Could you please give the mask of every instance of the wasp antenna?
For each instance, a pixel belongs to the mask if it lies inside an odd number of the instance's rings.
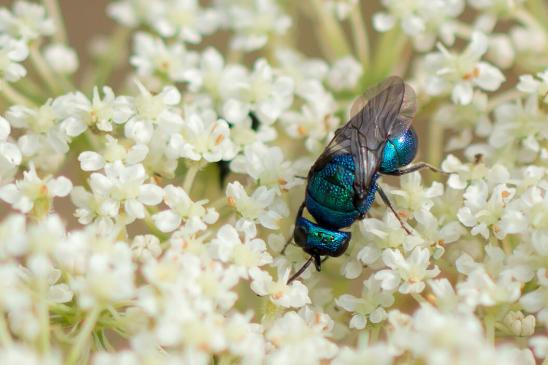
[[[313,262],[314,258],[312,255],[299,270],[292,276],[288,279],[287,284],[288,285],[293,281],[299,277],[308,267]]]

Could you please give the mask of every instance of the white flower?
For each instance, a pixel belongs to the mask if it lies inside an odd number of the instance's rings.
[[[249,269],[249,275],[251,278],[251,289],[257,294],[261,296],[268,296],[273,303],[286,308],[298,308],[311,303],[308,293],[308,289],[302,282],[295,280],[288,285],[287,283],[290,273],[288,268],[282,273],[278,271],[278,280],[275,282],[269,273],[256,267],[254,267]]]
[[[412,37],[415,48],[419,50],[424,51],[431,49],[438,35],[443,41],[443,42],[450,45],[454,42],[457,25],[456,18],[460,15],[463,10],[465,5],[463,0],[416,0],[403,2],[396,0],[382,0],[382,4],[387,8],[387,12],[379,12],[374,14],[373,19],[373,26],[377,31],[384,32],[393,28],[398,21],[402,29],[408,36]]]
[[[384,250],[382,256],[383,262],[391,269],[379,271],[375,274],[375,278],[381,281],[381,287],[385,290],[393,290],[399,287],[399,292],[404,294],[413,293],[419,293],[423,291],[425,287],[424,281],[437,276],[440,271],[436,264],[432,269],[428,269],[430,258],[430,253],[428,249],[417,247],[412,251],[410,256],[405,259],[399,250],[389,249]]]
[[[11,106],[6,113],[6,118],[13,127],[23,129],[25,133],[18,139],[18,144],[20,149],[24,156],[29,157],[46,152],[48,148],[53,150],[58,153],[66,153],[69,149],[68,142],[70,138],[64,132],[60,126],[60,122],[66,106],[63,97],[55,100],[49,100],[44,104],[38,108],[34,108],[18,105]]]
[[[98,88],[94,86],[93,95],[90,101],[84,94],[79,92],[63,95],[56,100],[60,104],[67,107],[61,111],[62,117],[61,128],[71,137],[77,136],[84,132],[89,128],[105,132],[111,132],[113,129],[113,124],[124,124],[132,115],[132,111],[125,97],[116,97],[114,93],[110,87],[106,86],[102,88],[103,95],[102,99]]]
[[[139,95],[135,97],[128,97],[124,100],[129,104],[132,116],[125,125],[125,135],[138,143],[149,143],[153,136],[155,129],[160,129],[168,133],[172,133],[178,131],[184,122],[176,107],[180,102],[181,96],[178,90],[173,86],[167,86],[163,88],[161,92],[155,95],[151,94],[140,82],[136,81],[136,84],[139,90]]]
[[[222,0],[218,2],[220,7],[219,11],[226,15],[225,21],[236,34],[231,43],[231,47],[247,51],[252,51],[261,48],[267,43],[270,34],[283,35],[291,25],[291,20],[287,15],[282,13],[278,5],[273,0],[258,0],[250,3],[227,0]]]
[[[0,187],[0,198],[13,206],[13,208],[25,213],[27,213],[34,209],[36,215],[41,216],[47,214],[55,197],[64,197],[68,195],[72,188],[72,184],[70,180],[63,176],[56,178],[47,177],[42,179],[38,176],[32,163],[28,170],[24,172],[23,179],[17,180],[14,184],[10,184]]]
[[[548,140],[548,132],[545,127],[546,121],[546,114],[539,109],[538,99],[535,94],[526,99],[524,103],[520,101],[513,103],[506,103],[499,106],[495,109],[495,116],[496,122],[493,127],[493,130],[488,139],[490,145],[500,149],[512,145],[517,145],[518,150],[511,159],[526,162],[532,162],[539,154],[543,148],[544,141]]]
[[[135,258],[142,262],[158,258],[162,252],[162,249],[160,245],[160,240],[156,236],[149,234],[145,235],[141,235],[135,236],[131,245],[131,249]]]
[[[166,76],[173,82],[188,81],[198,60],[197,54],[186,50],[183,44],[177,43],[167,46],[160,38],[156,38],[147,33],[139,32],[134,36],[134,45],[135,53],[130,59],[130,63],[137,68],[137,73],[142,76]]]
[[[375,343],[374,345],[362,346],[355,350],[351,348],[347,347],[342,348],[332,362],[333,365],[391,365],[393,362],[393,353],[389,346],[383,343]]]
[[[337,60],[327,75],[327,81],[330,87],[335,91],[350,90],[354,89],[363,73],[363,69],[359,62],[352,57],[350,56]]]
[[[190,89],[195,92],[203,89],[210,97],[215,99],[219,98],[223,99],[236,95],[236,91],[240,85],[245,84],[247,77],[247,70],[242,66],[237,64],[233,65],[225,65],[223,57],[215,48],[208,47],[201,55],[198,69],[193,71],[190,78]],[[228,116],[223,115],[231,120]]]
[[[480,161],[472,164],[462,162],[453,155],[448,155],[441,165],[443,171],[451,172],[447,184],[453,189],[462,190],[466,188],[469,184],[478,180],[485,179],[489,186],[492,187],[497,184],[501,184],[508,183],[510,178],[510,174],[508,170],[504,165],[498,164],[489,167]]]
[[[17,166],[21,165],[22,156],[20,151],[16,144],[10,141],[9,137],[11,130],[10,125],[7,120],[0,116],[0,186],[6,182],[10,182],[17,171]]]
[[[129,148],[118,141],[109,135],[105,135],[105,140],[106,139],[104,147],[100,152],[102,153],[91,151],[83,151],[78,157],[82,171],[96,171],[102,169],[106,163],[112,163],[119,160],[124,162],[124,164],[129,165],[140,163],[146,158],[149,151],[148,147],[143,144],[135,144]]]
[[[457,215],[462,224],[468,227],[472,227],[471,233],[474,235],[480,234],[487,239],[490,233],[491,228],[496,237],[500,239],[504,238],[505,232],[501,227],[500,220],[504,212],[504,209],[508,203],[514,197],[515,189],[509,187],[505,184],[496,185],[489,196],[489,187],[485,181],[479,180],[468,187],[464,193],[465,205],[459,211]]]
[[[157,227],[163,232],[171,232],[178,228],[184,219],[187,233],[192,233],[203,230],[207,228],[206,224],[212,224],[216,222],[219,216],[215,209],[203,207],[209,200],[201,200],[194,203],[183,189],[172,185],[169,185],[164,188],[165,196],[164,200],[170,209],[154,214],[152,217]]]
[[[199,43],[203,35],[209,34],[215,31],[218,26],[219,20],[219,15],[212,9],[202,9],[199,5],[199,0],[168,0],[163,8],[163,12],[154,18],[150,18],[151,25],[159,34],[166,38],[176,36],[182,40],[191,43]]]
[[[105,174],[96,173],[92,173],[89,180],[89,184],[94,195],[97,195],[104,199],[101,205],[102,210],[111,213],[108,215],[115,216],[118,214],[121,205],[130,222],[137,218],[141,219],[145,217],[145,209],[144,205],[154,206],[160,203],[163,196],[163,190],[157,185],[144,183],[147,178],[144,167],[140,164],[128,166],[124,166],[120,160],[113,163],[105,165]]]
[[[150,21],[162,15],[166,5],[164,2],[151,3],[149,0],[122,0],[108,4],[107,9],[107,13],[114,19],[125,26],[132,27],[136,27],[141,23],[151,22]]]
[[[514,336],[532,336],[535,331],[535,317],[531,315],[526,316],[525,317],[521,311],[511,311],[506,314],[503,320],[503,322]]]
[[[27,42],[40,37],[52,35],[55,30],[54,22],[51,18],[47,17],[46,10],[43,6],[29,2],[18,0],[13,5],[13,10],[11,13],[6,9],[0,9],[0,31],[6,33],[15,38],[20,38]]]
[[[73,49],[62,44],[49,44],[44,51],[44,56],[49,65],[51,65],[52,69],[56,72],[60,74],[73,74],[77,70],[78,66],[78,57],[76,53]]]
[[[389,193],[395,197],[395,205],[400,211],[403,216],[407,215],[421,209],[429,209],[433,204],[432,199],[443,195],[444,189],[443,185],[435,180],[430,187],[426,188],[422,185],[422,178],[420,172],[414,172],[400,177],[400,189],[390,189]]]
[[[284,156],[282,150],[278,147],[269,147],[262,143],[258,142],[244,147],[244,154],[236,157],[231,163],[230,167],[233,172],[245,173],[249,175],[261,185],[271,187],[279,187],[283,190],[287,190],[301,183],[295,176],[295,169],[289,161],[284,161]]]
[[[288,364],[317,364],[324,360],[330,359],[335,356],[337,349],[336,345],[326,338],[325,328],[322,324],[316,325],[306,323],[303,318],[293,311],[288,311],[281,318],[277,319],[267,331],[265,335],[266,339],[271,343],[273,347],[267,358],[267,364],[277,365]]]
[[[13,39],[6,35],[0,35],[0,74],[2,78],[9,82],[16,82],[27,74],[26,69],[20,63],[28,57],[28,48],[24,42]]]
[[[471,256],[465,253],[458,258],[455,263],[458,271],[468,276],[467,279],[457,284],[457,291],[459,295],[464,298],[466,303],[473,308],[478,305],[493,306],[499,303],[512,303],[518,299],[520,295],[520,289],[521,283],[531,280],[532,276],[529,270],[522,270],[518,267],[514,269],[509,265],[505,254],[502,249],[488,244],[485,249],[486,254],[483,262],[475,262]]]
[[[320,82],[315,80],[310,83],[301,92],[307,95],[306,101],[298,112],[292,109],[286,112],[281,115],[281,120],[287,132],[291,137],[298,138],[305,138],[305,145],[308,150],[315,153],[319,153],[323,148],[340,123],[340,119],[335,114],[337,107],[336,103],[332,95],[326,91]]]
[[[265,59],[260,59],[255,62],[253,71],[246,79],[238,81],[234,86],[234,97],[230,100],[230,104],[225,104],[224,113],[229,115],[234,114],[244,115],[243,110],[253,110],[260,122],[269,125],[273,123],[291,106],[293,99],[294,83],[292,79],[286,76],[280,76],[272,68]],[[237,114],[233,109],[240,110]]]
[[[359,298],[346,294],[339,297],[335,301],[338,306],[349,312],[352,312],[352,318],[349,324],[349,328],[363,329],[367,324],[368,320],[375,324],[379,323],[385,319],[387,315],[384,309],[390,307],[394,302],[394,297],[391,292],[382,290],[380,282],[372,276],[363,283],[362,294]]]
[[[517,89],[523,92],[530,94],[537,95],[544,103],[548,103],[548,69],[543,72],[538,73],[537,75],[540,80],[536,80],[532,75],[521,75],[519,79],[520,80],[517,86]]]
[[[548,322],[548,271],[546,268],[538,269],[537,275],[538,281],[540,285],[536,290],[526,293],[520,299],[520,303],[524,309],[528,312],[533,313],[537,313],[537,317],[540,322],[544,323],[545,327]]]
[[[134,273],[135,267],[132,261],[132,254],[130,249],[126,243],[122,242],[113,243],[111,242],[101,242],[98,244],[90,245],[90,250],[87,255],[84,265],[84,275],[78,275],[69,280],[69,285],[77,295],[77,301],[79,306],[85,309],[97,308],[104,305],[113,304],[117,302],[130,299],[134,294]]]
[[[501,84],[505,79],[504,75],[495,67],[485,62],[480,61],[481,57],[488,50],[487,38],[483,33],[475,32],[468,47],[460,54],[449,52],[443,45],[438,44],[439,52],[427,55],[425,61],[425,67],[430,70],[430,76],[426,86],[426,91],[431,95],[438,95],[451,91],[452,102],[465,105],[471,103],[475,86],[487,91],[494,91],[498,89]]]
[[[471,104],[464,105],[448,103],[441,106],[434,115],[434,120],[457,134],[450,138],[445,147],[445,151],[451,151],[468,147],[472,142],[474,133],[480,137],[487,137],[492,129],[492,124],[490,120],[487,108],[488,104],[488,99],[486,94],[476,89]]]
[[[228,184],[226,192],[229,206],[233,206],[242,217],[237,224],[238,228],[250,235],[255,236],[256,229],[255,224],[258,223],[266,228],[273,229],[277,229],[281,218],[285,217],[289,214],[287,206],[284,201],[278,198],[276,190],[261,186],[255,190],[251,196],[249,196],[242,185],[238,181]]]
[[[187,158],[196,161],[204,159],[209,162],[216,162],[222,160],[229,160],[233,158],[236,153],[236,149],[230,138],[230,130],[227,122],[217,118],[215,113],[209,109],[201,113],[190,111],[186,114],[181,132],[174,134],[170,137],[169,144],[170,153],[175,156]]]
[[[251,269],[268,264],[272,262],[272,258],[266,249],[266,244],[262,239],[256,238],[247,239],[247,237],[242,241],[238,233],[234,227],[230,225],[224,225],[219,230],[215,239],[213,239],[209,247],[212,250],[213,256],[236,267],[240,276],[247,279]]]

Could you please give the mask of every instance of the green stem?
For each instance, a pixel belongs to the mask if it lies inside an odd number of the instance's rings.
[[[202,162],[193,162],[189,165],[183,184],[183,188],[190,196],[191,189],[196,176],[198,172],[202,166]]]
[[[94,327],[100,314],[101,310],[100,308],[93,308],[88,314],[76,338],[73,346],[67,358],[67,364],[72,365],[76,363],[76,362],[81,356],[82,349],[87,342],[88,342]]]
[[[358,55],[358,57],[363,67],[365,73],[369,65],[370,59],[370,46],[369,39],[366,26],[362,16],[361,9],[358,3],[355,8],[351,13],[350,19],[352,27],[352,31],[355,49]]]
[[[495,318],[493,314],[487,313],[484,319],[485,330],[486,332],[486,337],[488,341],[491,345],[494,345],[495,337],[495,322],[496,322]]]
[[[130,31],[128,28],[119,26],[114,32],[108,46],[108,49],[100,59],[98,63],[98,67],[95,73],[95,77],[89,82],[90,84],[85,87],[90,89],[94,86],[101,86],[105,84],[113,70],[115,69],[122,57],[125,56],[126,47],[130,35]]]
[[[544,24],[547,30],[548,30],[548,4],[543,0],[530,0],[526,2],[530,10],[530,13],[534,15],[539,20],[540,24]]]
[[[333,62],[345,56],[350,54],[350,48],[348,44],[344,33],[339,23],[327,9],[322,0],[309,0],[313,9],[315,9],[317,25],[319,26],[319,31],[317,34],[320,44],[323,48],[323,50],[329,60]]]
[[[373,344],[378,341],[380,331],[381,327],[376,325],[370,329],[370,334],[369,343],[372,344]]]
[[[10,84],[3,80],[0,80],[0,91],[7,101],[13,104],[25,105],[31,107],[36,105],[32,101],[12,87]]]
[[[443,147],[444,143],[443,139],[443,128],[441,124],[433,121],[432,120],[429,124],[427,159],[428,163],[432,164],[434,166],[439,166],[443,155]],[[428,180],[432,180],[433,173],[431,172],[427,175],[431,178]]]
[[[401,60],[402,52],[405,48],[408,39],[399,28],[395,28],[383,34],[377,44],[379,45],[375,51],[375,56],[373,62],[373,70],[368,73],[368,77],[366,80],[366,85],[371,85],[383,79],[390,74],[396,64]]]
[[[502,93],[501,93],[490,99],[488,103],[486,108],[487,112],[491,112],[494,108],[506,102],[514,100],[520,98],[523,94],[523,93],[517,90],[512,89]]]
[[[39,313],[40,333],[39,340],[39,344],[40,348],[43,353],[49,353],[50,340],[49,336],[50,332],[50,327],[49,310],[47,298],[48,286],[47,280],[44,278],[39,278],[40,295],[38,309]]]
[[[43,57],[40,51],[38,42],[35,42],[30,45],[30,58],[37,72],[51,92],[55,94],[61,94],[63,91],[63,87],[59,84],[60,77],[54,74],[52,70],[47,63]]]
[[[43,0],[43,1],[48,13],[54,21],[56,30],[54,36],[55,41],[59,43],[66,44],[67,42],[67,35],[60,9],[59,4],[57,0]]]
[[[518,21],[522,23],[523,25],[538,29],[538,30],[542,31],[546,31],[546,28],[534,17],[526,10],[522,8],[523,9],[518,9],[513,12],[512,11],[512,16]]]

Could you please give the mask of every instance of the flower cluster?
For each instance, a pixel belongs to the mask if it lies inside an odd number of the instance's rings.
[[[548,16],[541,1],[381,0],[375,8],[359,0],[312,0],[304,2],[265,0],[115,0],[103,11],[118,25],[112,35],[93,44],[92,59],[82,61],[70,45],[57,0],[34,2],[15,0],[11,7],[0,7],[0,176],[0,364],[275,364],[525,364],[545,364],[548,353],[548,116]],[[312,164],[348,116],[354,101],[366,88],[392,74],[401,74],[417,93],[416,127],[421,143],[420,159],[440,168],[444,174],[413,172],[394,180],[381,177],[378,182],[395,209],[388,209],[381,199],[352,228],[352,241],[343,256],[325,261],[319,274],[309,267],[295,280],[287,281],[311,257],[291,241],[294,218],[305,195],[306,177]]]

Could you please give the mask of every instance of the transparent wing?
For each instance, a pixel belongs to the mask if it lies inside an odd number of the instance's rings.
[[[334,137],[312,167],[311,173],[320,169],[336,155],[351,153],[356,167],[354,186],[355,193],[361,198],[365,197],[373,176],[379,167],[382,152],[387,139],[394,135],[398,135],[406,131],[410,126],[415,113],[415,93],[400,77],[393,76],[369,89],[352,104],[350,120],[342,127],[337,130]]]

